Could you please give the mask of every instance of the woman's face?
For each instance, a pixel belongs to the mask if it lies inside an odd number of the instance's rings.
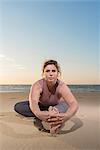
[[[43,74],[46,81],[54,83],[57,79],[58,75],[58,71],[56,67],[54,66],[56,65],[50,64],[52,65],[47,65],[44,70],[44,73]]]

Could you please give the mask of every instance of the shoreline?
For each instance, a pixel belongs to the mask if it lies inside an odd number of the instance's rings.
[[[0,91],[0,93],[29,93],[31,91]],[[75,90],[77,91],[70,91],[73,93],[92,93],[90,92],[96,93],[94,92],[99,93],[100,93],[100,91],[87,91],[89,90],[85,91],[87,90],[82,91],[80,90],[81,91]]]

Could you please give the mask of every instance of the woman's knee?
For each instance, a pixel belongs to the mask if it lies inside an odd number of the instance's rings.
[[[17,113],[18,112],[22,109],[20,109],[21,105],[21,102],[19,102],[14,105],[14,109]]]
[[[14,109],[16,112],[22,112],[25,111],[23,110],[27,108],[25,108],[28,104],[26,100],[25,102],[19,102],[15,104]]]
[[[34,115],[30,109],[29,106],[29,101],[25,101],[23,102],[19,102],[15,104],[14,109],[16,112],[26,117],[33,117]]]

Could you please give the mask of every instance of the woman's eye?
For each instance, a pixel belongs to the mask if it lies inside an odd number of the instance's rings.
[[[51,72],[56,72],[56,70],[51,70]],[[50,72],[50,70],[46,70],[46,72]]]
[[[56,70],[52,70],[52,72],[56,72]]]
[[[50,70],[46,70],[46,72],[50,72]]]

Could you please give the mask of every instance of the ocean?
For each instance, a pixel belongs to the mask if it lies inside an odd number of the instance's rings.
[[[0,92],[29,92],[31,85],[0,85]],[[75,92],[73,91],[78,92],[100,92],[100,85],[68,85],[68,86],[71,90],[71,91]]]

